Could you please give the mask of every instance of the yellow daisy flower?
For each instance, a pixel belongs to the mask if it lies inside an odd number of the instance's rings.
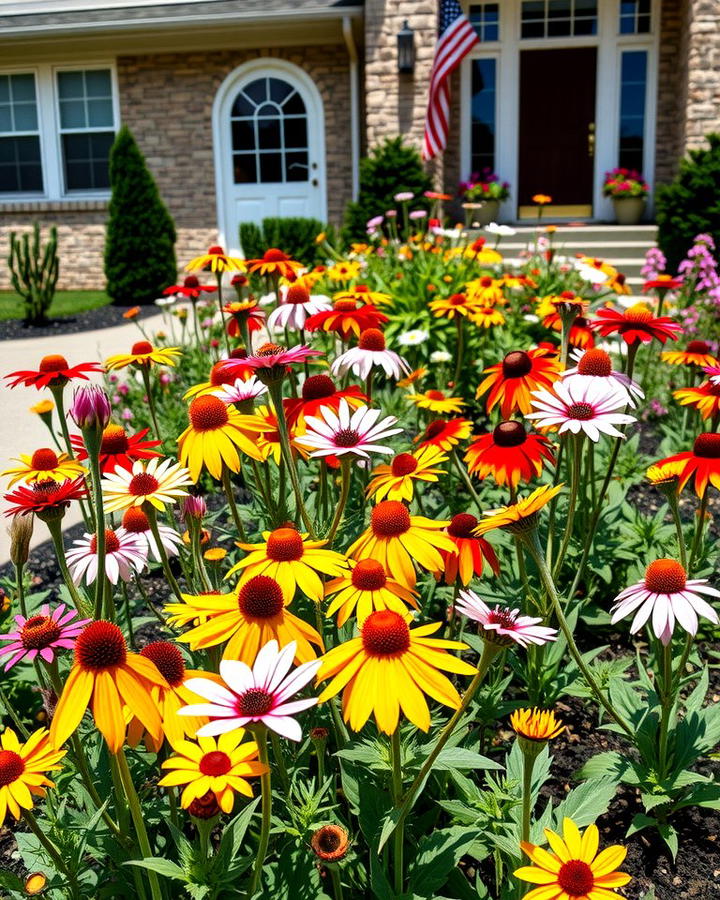
[[[326,275],[330,280],[340,282],[349,282],[359,278],[361,270],[361,264],[357,261],[344,261],[337,262],[328,268]]]
[[[466,404],[460,397],[449,397],[443,391],[437,390],[429,390],[424,393],[415,393],[408,396],[407,400],[420,408],[429,410],[433,412],[442,414],[455,413],[460,413],[462,409]]]
[[[195,799],[199,799],[210,791],[214,794],[218,804],[224,813],[231,813],[236,793],[249,797],[253,796],[252,788],[247,779],[265,774],[269,770],[266,765],[258,761],[258,745],[253,741],[242,741],[245,732],[242,728],[216,737],[200,737],[193,741],[181,740],[174,745],[175,754],[162,763],[162,768],[170,770],[157,784],[164,787],[185,786],[181,796],[181,806],[187,809]]]
[[[417,593],[389,577],[381,563],[372,559],[365,559],[358,561],[350,561],[351,571],[325,584],[325,597],[335,595],[326,612],[327,617],[331,617],[337,613],[337,624],[341,628],[354,612],[360,622],[375,610],[389,609],[404,615],[406,611],[405,603],[418,610]]]
[[[166,603],[163,609],[167,616],[167,624],[174,627],[183,627],[187,625],[200,625],[219,613],[214,609],[208,609],[205,602],[205,597],[217,597],[222,596],[235,597],[235,593],[210,590],[197,595],[181,594],[183,602],[174,602]]]
[[[54,782],[47,778],[45,773],[60,770],[59,760],[65,755],[65,751],[55,749],[50,740],[47,729],[41,728],[30,735],[25,743],[20,743],[15,732],[10,728],[6,728],[0,737],[0,827],[2,827],[9,812],[16,820],[21,818],[23,808],[29,810],[33,808],[33,795],[40,797],[45,796],[45,787],[55,787]]]
[[[443,474],[443,470],[435,467],[447,461],[448,457],[442,450],[432,445],[424,445],[410,453],[402,453],[394,457],[390,464],[380,464],[372,472],[373,478],[367,488],[367,496],[375,496],[377,502],[385,499],[411,501],[414,490],[414,480],[436,483],[438,475]]]
[[[28,484],[43,481],[63,482],[67,480],[72,480],[85,474],[87,470],[76,460],[69,457],[67,453],[56,454],[51,448],[40,448],[31,455],[22,454],[14,460],[22,465],[8,468],[0,474],[4,476],[9,475],[13,476],[7,486],[11,487],[18,482]]]
[[[216,245],[209,248],[206,253],[192,259],[185,267],[185,271],[195,271],[207,269],[213,272],[236,271],[245,271],[246,265],[243,259],[225,254],[222,247]]]
[[[476,308],[469,317],[470,321],[477,325],[486,329],[499,325],[504,325],[506,320],[503,314],[498,310],[489,306],[484,306]]]
[[[277,640],[280,649],[295,640],[297,646],[295,660],[299,664],[317,657],[312,643],[323,650],[323,639],[314,628],[287,610],[282,588],[276,580],[266,575],[256,575],[242,585],[232,594],[207,594],[196,597],[184,596],[185,602],[198,610],[198,617],[206,616],[207,620],[179,637],[180,642],[189,644],[192,650],[205,649],[227,642],[223,655],[224,659],[242,660],[252,667],[259,650],[270,640]]]
[[[159,348],[154,347],[149,341],[144,340],[134,343],[129,354],[119,354],[109,357],[105,362],[106,371],[118,370],[133,365],[140,367],[149,367],[153,365],[160,365],[175,366],[177,357],[181,355],[181,351],[179,347]]]
[[[529,740],[545,742],[558,736],[564,729],[562,722],[556,718],[553,711],[542,710],[535,708],[527,708],[514,711],[510,717],[510,722],[513,729],[518,735]]]
[[[178,438],[178,452],[181,463],[188,466],[193,481],[197,482],[204,466],[215,479],[221,479],[224,464],[233,472],[238,472],[240,468],[238,449],[251,458],[261,461],[263,457],[258,447],[257,433],[268,428],[257,416],[243,416],[232,406],[226,406],[220,398],[212,395],[195,396],[188,408],[189,425]]]
[[[625,886],[631,879],[630,875],[617,871],[617,867],[624,861],[627,850],[620,845],[610,846],[598,854],[599,842],[599,831],[593,823],[581,834],[576,824],[566,817],[563,821],[563,838],[546,827],[545,834],[553,853],[529,842],[521,842],[521,847],[535,865],[519,867],[514,873],[520,880],[540,886],[525,894],[525,900],[567,900],[571,897],[586,900],[609,900],[621,897],[612,888]]]
[[[286,604],[290,604],[298,587],[309,598],[320,604],[324,593],[323,583],[317,572],[330,576],[340,576],[347,568],[347,561],[341,553],[324,548],[328,541],[309,541],[307,533],[301,533],[293,527],[283,527],[263,532],[264,542],[257,544],[236,543],[238,547],[248,552],[247,556],[231,568],[225,577],[229,578],[238,571],[243,572],[238,587],[257,575],[268,575],[281,585]]]
[[[406,506],[399,501],[385,500],[380,502],[372,509],[370,527],[348,548],[347,555],[355,559],[373,558],[380,562],[386,570],[393,572],[397,580],[406,587],[414,588],[416,582],[415,563],[433,573],[443,571],[444,565],[441,550],[453,551],[454,547],[452,540],[443,531],[449,523],[444,520],[436,521],[420,516],[411,516]]]
[[[343,717],[353,731],[360,731],[373,713],[379,730],[392,735],[398,727],[400,710],[418,728],[427,732],[430,725],[430,714],[425,694],[456,710],[461,702],[458,692],[443,671],[472,676],[477,669],[445,651],[467,649],[464,643],[429,637],[441,628],[441,623],[428,624],[411,630],[407,624],[411,617],[391,610],[380,610],[371,613],[362,623],[360,636],[337,646],[326,654],[318,674],[318,681],[332,679],[320,696],[320,703],[343,691],[342,707]]]
[[[518,499],[516,503],[485,513],[485,519],[480,522],[475,530],[475,535],[481,535],[496,528],[501,528],[512,532],[519,533],[528,530],[535,525],[539,511],[554,497],[563,489],[563,483],[554,486],[544,485],[538,488],[527,497]]]

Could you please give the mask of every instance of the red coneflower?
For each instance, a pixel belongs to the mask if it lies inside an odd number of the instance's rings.
[[[358,338],[363,331],[370,329],[377,329],[383,324],[389,321],[389,317],[372,304],[364,304],[352,299],[336,299],[333,303],[332,309],[318,312],[308,317],[305,323],[305,329],[309,331],[320,330],[339,334],[343,341],[347,341],[353,333]]]
[[[595,320],[591,323],[591,327],[598,330],[603,337],[616,333],[621,335],[626,344],[630,345],[639,341],[647,343],[655,338],[663,344],[669,339],[677,340],[683,328],[671,318],[666,316],[656,317],[645,303],[637,303],[624,311],[611,308],[603,308],[597,311]]]
[[[57,517],[69,506],[71,501],[82,499],[88,495],[83,478],[78,478],[60,483],[49,481],[37,482],[30,487],[22,486],[4,496],[5,500],[13,504],[5,511],[5,516],[26,515],[30,513],[34,513],[44,520]]]
[[[654,279],[646,281],[643,285],[642,292],[647,293],[652,290],[660,292],[671,290],[678,290],[682,288],[683,284],[683,279],[667,275],[660,274]]]
[[[452,550],[440,550],[445,563],[444,580],[447,585],[454,584],[459,577],[463,586],[468,586],[473,576],[481,576],[484,566],[484,560],[489,564],[495,575],[499,575],[500,567],[499,562],[494,550],[486,539],[479,537],[474,533],[479,523],[476,517],[467,513],[459,513],[452,518],[447,528],[447,533],[455,546]]]
[[[449,419],[451,420],[436,419],[429,423],[424,432],[419,435],[414,439],[414,443],[419,443],[420,446],[432,445],[446,451],[450,451],[455,446],[470,436],[472,429],[472,421],[461,418]]]
[[[521,422],[514,420],[502,421],[492,432],[480,436],[469,446],[464,457],[470,474],[475,474],[481,480],[491,475],[499,486],[507,484],[515,488],[521,480],[527,482],[540,475],[545,460],[552,464],[555,460],[550,443],[546,437],[534,434],[528,434]]]
[[[88,380],[88,373],[103,372],[102,366],[97,362],[83,363],[70,367],[66,359],[61,355],[54,354],[42,357],[38,371],[28,370],[22,370],[11,373],[5,377],[9,382],[9,387],[13,388],[21,384],[27,387],[33,386],[39,390],[46,387],[61,387],[73,380]]]
[[[357,386],[352,385],[344,389],[337,388],[329,376],[322,374],[306,377],[301,389],[301,396],[297,398],[286,398],[283,402],[287,421],[289,427],[296,425],[304,429],[306,416],[317,416],[321,409],[328,408],[337,413],[341,399],[345,399],[350,407],[357,408],[369,402],[367,397]]]
[[[143,440],[149,431],[148,427],[133,435],[128,434],[121,425],[110,424],[105,429],[102,436],[99,458],[102,474],[114,472],[116,468],[131,469],[135,460],[161,456],[162,454],[149,448],[158,446],[163,442],[159,440]],[[88,458],[87,452],[82,437],[78,435],[73,435],[70,440],[77,459],[81,461]]]
[[[247,262],[249,274],[253,274],[281,276],[286,278],[291,279],[303,268],[303,264],[297,261],[293,260],[282,251],[276,248],[270,248],[264,253],[262,258],[249,260]]]
[[[523,414],[529,413],[531,406],[531,392],[549,387],[560,377],[561,367],[557,357],[549,355],[545,349],[537,349],[512,351],[505,356],[502,362],[492,365],[484,370],[487,376],[478,387],[476,397],[480,397],[489,390],[487,401],[487,413],[491,412],[499,403],[501,414],[507,420],[513,412],[519,411]]]
[[[170,286],[163,291],[163,295],[180,295],[194,301],[198,299],[203,292],[215,292],[218,288],[213,285],[205,285],[201,284],[195,275],[188,275],[183,281],[183,283]]]
[[[702,497],[707,489],[709,483],[720,491],[720,434],[711,432],[704,432],[697,436],[694,442],[692,451],[676,454],[661,461],[658,465],[662,465],[668,463],[683,462],[685,466],[679,474],[679,490],[681,490],[694,475],[694,489],[698,497]]]

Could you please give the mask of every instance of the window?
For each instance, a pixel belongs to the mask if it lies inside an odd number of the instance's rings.
[[[111,72],[107,69],[62,71],[57,73],[57,98],[58,102],[64,185],[67,192],[101,190],[109,188],[109,154],[115,135]]]
[[[486,169],[495,170],[496,99],[496,60],[491,58],[472,59],[471,92],[471,172],[480,174]]]
[[[35,75],[30,73],[0,75],[0,193],[42,193],[44,188],[41,155]]]
[[[621,59],[620,129],[618,156],[620,166],[641,172],[643,168],[647,71],[647,50],[623,51]]]
[[[482,3],[480,4],[471,4],[469,10],[469,19],[475,30],[480,41],[485,43],[499,40],[499,3]]]
[[[521,37],[525,39],[554,37],[595,35],[597,30],[598,4],[596,0],[523,0],[521,7]]]
[[[277,77],[261,77],[245,85],[237,95],[231,111],[231,121],[234,183],[270,183],[307,181],[309,172],[307,112],[303,99],[293,85]]]
[[[619,30],[621,34],[635,34],[648,33],[650,30],[651,18],[651,0],[620,0],[619,7]]]

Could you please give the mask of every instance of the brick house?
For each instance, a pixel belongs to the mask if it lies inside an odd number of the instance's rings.
[[[357,186],[358,158],[382,138],[401,134],[420,147],[437,23],[437,0],[37,0],[0,0],[0,254],[6,255],[7,233],[38,221],[58,224],[64,274],[61,287],[102,286],[102,252],[107,201],[107,156],[121,121],[133,130],[177,225],[180,263],[217,240],[237,251],[239,222],[269,215],[306,215],[338,223]],[[604,171],[619,164],[641,169],[651,184],[668,180],[685,149],[700,145],[706,132],[720,129],[720,0],[500,0],[464,4],[481,40],[454,76],[451,132],[446,155],[430,167],[438,186],[453,194],[461,177],[488,166],[512,184],[512,194],[500,213],[505,221],[523,220],[532,192],[552,193],[556,216],[599,221],[611,219],[611,210],[600,189]],[[406,20],[413,33],[415,60],[412,73],[399,73],[397,40]]]

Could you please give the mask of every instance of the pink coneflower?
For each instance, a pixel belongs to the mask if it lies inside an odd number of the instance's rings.
[[[139,507],[130,507],[125,512],[122,519],[122,526],[129,534],[138,536],[146,543],[146,555],[150,556],[157,562],[162,562],[162,557],[156,540],[151,530],[150,523],[144,511]],[[160,541],[168,556],[178,556],[179,548],[182,544],[182,537],[176,530],[168,526],[158,523],[158,532]]]
[[[369,458],[369,453],[393,453],[392,448],[376,443],[402,431],[401,427],[393,427],[397,422],[397,417],[389,416],[378,422],[381,411],[363,406],[352,412],[344,397],[339,404],[337,414],[329,407],[320,408],[320,417],[305,416],[306,433],[295,438],[296,443],[312,449],[311,456],[318,457],[351,455]]]
[[[139,572],[145,567],[147,556],[147,543],[143,538],[128,532],[124,527],[116,529],[105,529],[105,574],[113,585],[118,583],[119,578],[126,582],[130,581],[135,572]],[[86,585],[92,584],[97,576],[97,536],[87,533],[82,538],[74,541],[74,547],[67,552],[67,564],[75,584],[79,584],[85,576]]]
[[[315,314],[332,310],[332,304],[329,298],[321,296],[311,296],[307,288],[301,284],[292,284],[286,290],[278,306],[268,317],[268,325],[271,329],[280,328],[286,328],[297,331],[303,329],[308,317]]]
[[[245,366],[260,373],[264,370],[289,367],[294,364],[301,363],[310,357],[322,355],[320,351],[314,350],[304,345],[298,345],[291,348],[286,348],[270,342],[262,345],[251,355],[241,361]]]
[[[11,642],[0,651],[0,656],[10,656],[5,665],[6,672],[18,662],[25,659],[32,661],[39,655],[45,662],[53,663],[56,651],[60,649],[72,649],[76,638],[90,620],[86,619],[71,621],[77,616],[77,612],[71,609],[66,611],[66,605],[61,603],[51,613],[49,605],[43,605],[38,613],[28,618],[21,615],[15,615],[16,631],[0,635],[0,641]]]
[[[612,624],[635,613],[629,632],[635,633],[642,628],[652,615],[652,629],[657,638],[665,645],[669,644],[676,621],[688,634],[695,635],[698,629],[698,614],[717,625],[719,621],[717,613],[699,594],[720,597],[720,591],[708,586],[706,579],[687,579],[687,573],[680,563],[672,559],[663,558],[654,561],[647,567],[644,580],[625,589],[615,599],[612,611]]]
[[[193,704],[178,711],[181,716],[207,716],[212,720],[198,730],[197,737],[213,736],[244,728],[249,722],[261,722],[271,730],[290,740],[300,741],[302,736],[301,726],[292,716],[317,704],[319,698],[315,697],[291,701],[292,697],[314,678],[322,663],[322,659],[314,659],[301,664],[289,675],[296,652],[296,642],[292,641],[279,650],[277,640],[271,640],[264,645],[258,653],[252,668],[242,661],[224,660],[220,663],[220,675],[226,686],[206,678],[192,678],[185,682],[185,688],[205,698],[211,703]]]
[[[720,385],[720,365],[713,366],[707,366],[702,369],[709,376],[708,380],[715,385]]]
[[[594,442],[598,441],[601,433],[617,437],[625,436],[615,426],[636,422],[634,417],[618,411],[627,406],[627,392],[618,386],[597,383],[594,379],[572,380],[555,382],[550,390],[533,391],[532,412],[526,414],[526,418],[534,419],[539,428],[557,428],[558,433],[585,434]]]
[[[331,367],[332,374],[336,376],[344,376],[350,369],[358,377],[366,379],[373,367],[382,367],[388,377],[399,379],[403,373],[409,374],[411,369],[408,363],[396,353],[386,348],[385,337],[379,329],[369,328],[361,333],[358,346],[350,349],[335,359]]]
[[[628,405],[636,407],[635,398],[644,399],[644,393],[638,384],[624,373],[613,370],[611,358],[607,352],[598,348],[593,348],[588,350],[574,349],[571,353],[571,358],[576,362],[575,366],[564,371],[561,376],[564,379],[575,381],[579,379],[592,379],[595,383],[604,385],[610,388],[619,388],[626,392]]]
[[[247,381],[239,378],[232,384],[223,385],[220,389],[213,392],[215,396],[219,397],[226,406],[231,404],[240,403],[244,403],[253,399],[267,392],[267,386],[258,380],[255,376],[251,376]]]
[[[529,644],[541,645],[556,639],[558,630],[541,625],[542,618],[522,615],[519,610],[497,605],[493,608],[488,607],[472,590],[461,590],[455,605],[458,612],[479,623],[482,628],[482,636],[485,640],[509,646],[514,642],[525,648]]]

